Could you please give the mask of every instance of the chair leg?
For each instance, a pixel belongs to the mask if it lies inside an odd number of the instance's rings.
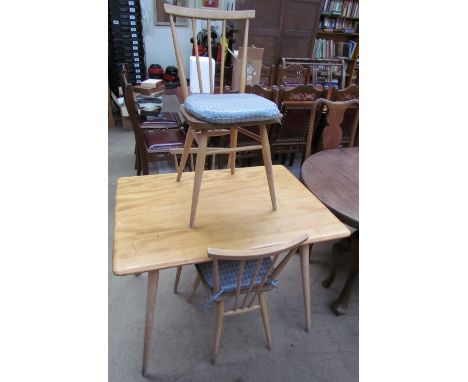
[[[194,181],[192,197],[191,211],[190,218],[190,222],[189,227],[193,229],[195,219],[198,202],[201,185],[205,163],[208,137],[207,132],[203,131],[200,137],[198,151],[196,160],[196,164]]]
[[[177,269],[175,281],[174,286],[174,294],[177,294],[178,292],[178,286],[182,269],[182,266],[178,266]]]
[[[212,358],[211,362],[213,366],[214,365],[215,365],[217,358],[217,357],[219,350],[219,346],[221,334],[224,315],[224,301],[218,301],[220,302],[216,302],[216,324],[215,333],[214,346]]]
[[[195,167],[194,164],[194,159],[193,154],[190,154],[190,171],[193,172]]]
[[[262,319],[264,326],[265,333],[268,345],[268,350],[270,350],[271,352],[272,346],[271,333],[268,314],[267,307],[264,295],[264,292],[260,292],[258,296],[259,302],[260,303]]]
[[[134,168],[136,171],[137,167],[137,146],[135,143],[134,155],[135,153],[135,163]]]
[[[140,176],[142,171],[141,160],[141,156],[139,151],[137,148],[137,154],[136,152],[137,159],[136,157],[137,161],[137,176]]]
[[[193,140],[192,129],[193,128],[189,127],[186,136],[183,153],[181,159],[178,169],[177,174],[177,181],[180,181],[182,174],[184,170],[189,153]]]
[[[236,148],[237,146],[238,128],[231,128],[230,139],[230,147],[232,148]],[[231,174],[234,174],[235,170],[236,158],[236,152],[231,152],[229,158],[230,164]]]
[[[269,188],[273,209],[273,210],[277,210],[274,181],[273,177],[272,164],[271,158],[270,149],[266,127],[266,125],[260,125],[260,135],[261,139],[263,160],[267,177]]]
[[[178,159],[176,154],[173,155],[174,158],[175,172],[178,172],[179,162],[178,164]]]
[[[148,158],[144,158],[143,160],[142,158],[141,168],[142,174],[145,175],[149,175],[149,167]]]
[[[191,303],[192,299],[195,294],[198,287],[201,281],[201,279],[199,275],[197,274],[196,278],[193,284],[192,291],[188,299],[188,303]]]
[[[292,167],[294,165],[295,159],[295,154],[293,151],[290,155],[289,163],[289,167]]]

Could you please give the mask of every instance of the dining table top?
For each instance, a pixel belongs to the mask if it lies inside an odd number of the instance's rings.
[[[235,249],[246,249],[290,240],[304,233],[309,235],[308,244],[346,237],[350,235],[349,229],[341,222],[284,166],[274,164],[273,169],[278,210],[273,211],[264,166],[239,168],[232,175],[229,169],[205,171],[199,199],[196,225],[193,229],[188,226],[194,176],[194,172],[184,172],[181,181],[177,182],[175,173],[142,176],[122,177],[117,179],[112,270],[115,275],[126,275],[209,261],[206,248]]]
[[[352,147],[350,148],[340,148],[321,151],[308,157],[304,162],[301,168],[301,176],[304,183],[311,192],[323,203],[342,221],[352,227],[358,229],[359,227],[359,147]]]

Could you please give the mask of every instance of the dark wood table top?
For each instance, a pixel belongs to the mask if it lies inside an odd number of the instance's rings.
[[[309,157],[303,164],[301,170],[301,176],[306,187],[324,204],[344,223],[354,228],[359,229],[359,147],[341,148],[322,151]]]

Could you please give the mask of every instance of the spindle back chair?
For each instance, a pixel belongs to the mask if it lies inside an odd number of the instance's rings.
[[[197,277],[190,300],[195,292],[200,280],[209,291],[214,293],[212,297],[216,305],[216,324],[212,364],[216,362],[218,352],[223,320],[224,316],[230,316],[250,312],[260,308],[269,351],[272,345],[271,334],[266,302],[263,293],[273,289],[277,278],[297,249],[308,240],[308,234],[303,234],[289,241],[245,250],[228,250],[208,248],[208,257],[214,261],[197,265]],[[224,300],[234,296],[234,308],[224,311]],[[280,256],[286,253],[285,257],[276,265]],[[257,297],[260,304],[253,304]],[[244,295],[241,303],[241,295]]]
[[[236,154],[239,150],[237,146],[237,139],[238,131],[242,131],[245,126],[260,126],[259,145],[251,146],[251,150],[262,150],[263,157],[273,210],[276,210],[276,201],[272,169],[270,150],[266,125],[276,122],[281,116],[277,107],[270,101],[252,94],[245,94],[248,35],[249,21],[255,17],[255,10],[229,11],[198,9],[194,9],[164,4],[165,11],[169,18],[184,102],[181,106],[181,113],[189,126],[176,180],[180,181],[188,156],[192,142],[196,140],[198,146],[189,225],[192,229],[194,225],[206,155],[213,149],[207,147],[208,137],[230,135],[229,160],[231,173],[234,174]],[[206,20],[208,32],[214,20],[223,20],[222,35],[226,34],[226,20],[245,20],[245,27],[243,45],[243,52],[240,63],[241,67],[239,94],[223,94],[224,86],[224,67],[226,51],[222,46],[219,94],[214,94],[212,51],[212,40],[208,37],[209,77],[209,94],[195,94],[190,96],[175,27],[174,17],[187,18],[191,19],[199,89],[200,93],[204,93],[199,54],[196,36],[196,19]]]

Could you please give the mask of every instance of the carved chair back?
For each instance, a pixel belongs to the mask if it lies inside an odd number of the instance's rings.
[[[324,128],[320,131],[319,142],[313,145],[318,149],[313,151],[318,151],[336,148],[343,145],[343,140],[347,140],[346,147],[353,147],[356,132],[359,120],[359,100],[356,99],[342,102],[335,102],[324,99],[319,99],[314,102],[316,108],[323,106],[325,106],[324,110],[326,114],[326,120]],[[355,109],[354,116],[350,123],[345,125],[345,114],[350,109]],[[311,154],[312,140],[312,135],[308,139],[305,158],[306,158]]]
[[[165,13],[169,15],[169,18],[177,64],[184,99],[188,97],[188,90],[186,78],[174,21],[174,16],[184,18],[190,19],[192,25],[193,43],[196,60],[199,89],[200,93],[204,92],[202,81],[201,70],[196,32],[196,20],[206,20],[207,24],[207,31],[211,31],[211,22],[214,20],[223,20],[222,35],[226,37],[226,24],[227,20],[245,20],[244,38],[243,45],[243,52],[240,63],[241,67],[241,71],[239,89],[240,93],[244,92],[246,80],[246,72],[249,20],[255,18],[255,10],[231,11],[196,9],[176,6],[168,4],[164,4]],[[214,81],[211,74],[213,70],[212,57],[212,39],[208,37],[208,45],[210,94],[214,94]],[[221,95],[224,89],[224,67],[226,54],[225,49],[221,49],[220,88]]]
[[[316,87],[310,84],[305,85],[301,85],[294,88],[295,89],[286,90],[285,86],[281,86],[280,85],[276,102],[280,109],[282,104],[285,101],[314,101],[325,96],[325,91],[323,87]]]
[[[306,85],[310,76],[310,67],[304,67],[298,64],[293,64],[285,67],[281,65],[278,66],[277,83],[278,86],[283,85],[287,86],[291,86]]]
[[[271,140],[272,144],[285,143],[291,142],[292,143],[302,143],[305,145],[308,132],[313,130],[313,126],[315,119],[314,115],[311,113],[316,110],[313,101],[284,101],[281,106],[281,112],[283,115],[280,126],[274,133],[272,132]]]
[[[353,84],[348,87],[340,90],[334,88],[333,101],[346,101],[354,99],[359,99],[359,86],[354,84]],[[353,108],[349,108],[345,113],[344,120],[344,126],[349,126],[355,118],[355,114],[359,111]],[[355,136],[353,146],[359,146],[359,125],[358,125]],[[348,143],[350,137],[344,136],[341,143]]]
[[[274,65],[269,66],[262,65],[261,67],[260,80],[260,85],[263,86],[269,86],[267,87],[273,86],[274,82],[274,78],[276,66]]]

